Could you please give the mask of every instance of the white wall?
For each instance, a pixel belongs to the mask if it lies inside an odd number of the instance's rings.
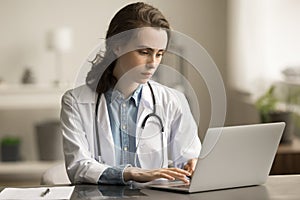
[[[70,27],[73,31],[74,42],[72,50],[64,55],[63,60],[63,65],[65,69],[64,78],[72,81],[76,75],[77,69],[88,54],[98,43],[103,41],[108,24],[114,13],[127,3],[132,1],[123,1],[113,0],[109,1],[93,0],[79,0],[75,1],[69,0],[58,1],[42,0],[1,0],[0,13],[1,40],[0,47],[0,76],[2,80],[8,83],[19,83],[24,67],[28,66],[32,68],[36,78],[39,83],[51,82],[54,78],[54,70],[55,60],[54,53],[46,49],[46,34],[49,30],[65,26]],[[225,59],[221,52],[224,51],[224,40],[220,38],[220,31],[214,31],[219,28],[223,30],[224,24],[219,19],[224,16],[224,7],[225,3],[218,4],[216,0],[212,1],[204,0],[200,1],[194,0],[185,1],[177,0],[167,0],[163,1],[153,0],[148,2],[160,8],[169,20],[173,28],[186,34],[192,37],[205,46],[213,54],[223,59]],[[224,64],[224,61],[218,61],[219,63]],[[217,43],[222,43],[221,48],[219,44]]]
[[[44,84],[50,84],[54,79],[54,67],[55,63],[54,54],[46,49],[46,33],[52,29],[67,26],[73,30],[73,45],[72,50],[63,56],[64,76],[64,80],[73,81],[80,66],[83,61],[89,53],[98,43],[103,41],[108,24],[113,15],[122,7],[126,4],[133,1],[127,0],[123,1],[115,0],[28,0],[0,0],[0,79],[2,79],[2,85],[6,84],[10,85],[19,83],[24,69],[27,65],[31,67],[35,76],[37,83]],[[179,31],[191,37],[204,46],[219,68],[222,73],[224,78],[226,77],[226,70],[225,66],[226,62],[226,1],[212,0],[190,0],[186,1],[180,0],[149,0],[148,2],[159,8],[169,20],[174,30]],[[50,118],[58,118],[59,114],[59,108],[52,110],[35,110],[25,109],[11,111],[9,110],[0,111],[0,136],[7,134],[21,135],[24,139],[22,149],[23,158],[26,160],[35,160],[37,155],[34,137],[34,124],[39,121]],[[202,119],[200,126],[201,136],[207,126],[209,119],[210,110],[209,105],[209,96],[205,92],[205,85],[195,77],[191,77],[192,83],[195,88],[198,97],[201,101],[200,103]]]
[[[0,64],[0,73],[3,80],[9,83],[15,83],[19,82],[24,66],[32,66],[36,78],[39,83],[51,82],[54,78],[54,72],[55,58],[53,52],[47,51],[46,46],[46,33],[50,30],[66,26],[70,27],[73,31],[74,40],[72,50],[63,57],[63,65],[65,69],[65,79],[72,80],[75,76],[78,68],[83,60],[97,43],[103,38],[109,21],[111,17],[124,3],[119,1],[112,1],[108,4],[106,1],[92,0],[87,1],[81,0],[75,2],[70,0],[57,1],[37,0],[2,0],[0,8],[0,18],[1,36],[0,51],[1,55]]]
[[[288,66],[300,66],[300,59],[299,55],[300,51],[300,30],[299,26],[300,22],[300,1],[294,0],[229,0],[228,21],[228,73],[230,85],[237,90],[254,93],[261,92],[272,82],[281,78],[281,71]]]
[[[296,67],[300,68],[300,36],[300,1],[294,0],[278,0],[272,1],[268,0],[268,6],[270,7],[269,11],[268,22],[268,36],[266,45],[267,47],[267,70],[272,77],[279,78],[281,74],[279,73],[287,67]]]
[[[300,36],[300,1],[296,0],[229,0],[228,3],[228,78],[228,84],[233,91],[230,97],[229,114],[228,118],[231,124],[255,123],[259,121],[257,112],[255,108],[245,100],[250,98],[255,99],[263,93],[274,82],[282,79],[281,71],[287,67],[292,66],[298,66],[300,69]]]

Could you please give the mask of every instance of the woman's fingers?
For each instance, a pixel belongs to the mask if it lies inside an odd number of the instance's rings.
[[[189,183],[189,179],[188,181],[187,176],[190,176],[191,174],[185,170],[184,170],[177,168],[167,168],[163,169],[159,169],[158,172],[158,177],[156,178],[166,178],[170,180],[174,180],[177,179],[182,181],[186,183]]]
[[[124,170],[124,180],[127,181],[131,180],[139,182],[146,182],[151,181],[155,179],[161,178],[165,178],[169,180],[176,180],[174,179],[180,180],[186,183],[189,183],[189,181],[186,177],[192,175],[187,171],[182,169],[176,168],[166,168],[151,170],[147,170],[139,168],[133,167],[129,167]]]
[[[169,168],[165,169],[167,170],[175,174],[175,175],[184,177],[192,175],[189,173],[191,172],[189,172],[186,170],[181,169],[177,168]]]

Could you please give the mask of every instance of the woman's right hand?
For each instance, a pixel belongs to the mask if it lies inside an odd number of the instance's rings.
[[[165,168],[150,170],[134,167],[127,167],[124,171],[123,175],[125,183],[126,182],[132,180],[132,181],[141,182],[146,182],[154,180],[160,178],[165,178],[169,180],[175,180],[175,179],[183,181],[185,183],[189,183],[189,181],[186,176],[191,176],[191,174],[187,171],[182,169],[176,168]]]

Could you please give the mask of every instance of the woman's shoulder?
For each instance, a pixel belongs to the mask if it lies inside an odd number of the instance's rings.
[[[79,86],[68,90],[64,93],[63,98],[73,98],[76,102],[81,103],[93,103],[95,100],[96,92],[94,91],[88,86],[84,84],[84,85]]]
[[[153,88],[158,94],[158,95],[167,97],[171,98],[173,97],[184,96],[184,94],[180,91],[174,88],[172,88],[162,84],[155,81],[150,81],[150,84]]]
[[[189,105],[186,97],[184,93],[174,88],[169,87],[165,85],[158,83],[154,81],[151,81],[150,83],[153,88],[153,89],[155,96],[158,100],[157,102],[161,102],[164,105],[171,105],[172,109],[179,109],[180,111],[188,109]]]
[[[157,100],[157,102],[160,102],[165,105],[168,104],[168,105],[172,105],[174,106],[173,108],[178,107],[176,108],[181,108],[186,102],[187,101],[185,96],[184,93],[178,90],[167,86],[154,81],[151,81],[150,84],[153,89],[155,97]]]

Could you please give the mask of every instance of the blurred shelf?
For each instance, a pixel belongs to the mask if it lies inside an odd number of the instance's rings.
[[[0,109],[33,109],[38,108],[36,109],[43,108],[59,108],[60,106],[61,97],[67,89],[67,86],[61,87],[57,87],[46,85],[0,85]]]
[[[300,85],[300,79],[295,79],[293,80],[279,80],[275,83],[282,84],[284,84],[285,85],[299,87]]]
[[[64,161],[21,161],[19,162],[0,162],[0,185],[4,186],[21,185],[28,184],[26,185],[35,184],[40,184],[41,178],[43,173],[49,168],[62,162]]]

